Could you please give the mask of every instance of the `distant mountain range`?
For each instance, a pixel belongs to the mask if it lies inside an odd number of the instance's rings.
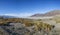
[[[60,10],[55,10],[48,12],[44,14],[35,14],[30,17],[39,17],[50,16],[60,15]]]
[[[3,18],[18,18],[14,16],[13,16],[1,15],[0,14],[0,19]]]
[[[29,17],[44,17],[49,16],[47,17],[53,16],[60,15],[60,10],[54,10],[49,12],[48,12],[44,14],[40,14],[39,12],[39,14],[35,14]],[[0,14],[0,19],[3,18],[21,18],[19,17],[13,16],[1,15]]]

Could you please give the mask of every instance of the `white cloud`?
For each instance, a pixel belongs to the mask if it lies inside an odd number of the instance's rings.
[[[11,13],[7,14],[0,14],[1,15],[13,16],[20,17],[27,17],[33,15],[33,13],[22,13],[18,14]]]

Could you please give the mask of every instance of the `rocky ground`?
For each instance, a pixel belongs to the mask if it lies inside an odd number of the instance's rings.
[[[10,23],[10,25],[8,26],[0,26],[0,35],[60,35],[60,28],[59,30],[60,26],[59,28],[60,25],[58,23],[57,25],[54,21],[48,20],[44,20],[44,22],[51,23],[53,25],[55,23],[55,28],[48,32],[43,31],[45,30],[40,30],[36,31],[34,28],[34,26],[27,27],[23,24],[19,23]],[[42,19],[42,21],[43,21],[43,20]]]

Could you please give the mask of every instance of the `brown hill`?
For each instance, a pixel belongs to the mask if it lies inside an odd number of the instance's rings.
[[[54,10],[49,12],[48,12],[44,14],[35,14],[30,17],[40,17],[47,16],[51,16],[60,15],[60,10]]]
[[[44,14],[35,14],[30,17],[35,17],[44,16]]]

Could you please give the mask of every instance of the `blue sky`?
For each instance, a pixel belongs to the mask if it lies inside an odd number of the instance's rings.
[[[38,13],[44,13],[48,12],[52,10],[60,10],[60,0],[0,0],[0,15],[5,15],[16,16],[23,17],[32,15]]]

